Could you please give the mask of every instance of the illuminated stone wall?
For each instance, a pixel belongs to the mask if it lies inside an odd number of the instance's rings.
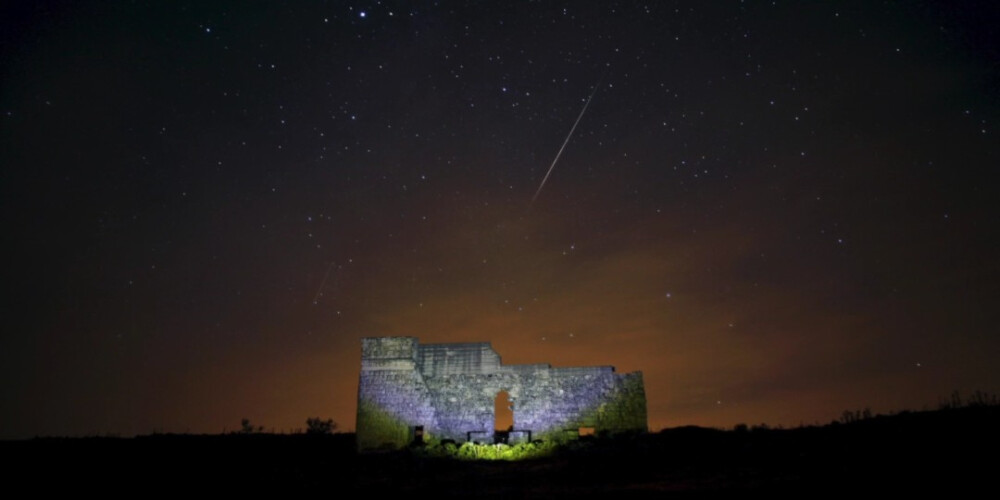
[[[421,344],[413,337],[362,338],[362,362],[359,389],[357,428],[358,447],[362,450],[401,448],[412,442],[416,428],[421,426],[426,436],[463,442],[470,439],[481,442],[492,442],[495,422],[494,407],[496,395],[505,390],[513,403],[514,431],[530,431],[533,439],[554,439],[576,436],[580,427],[593,427],[598,434],[647,430],[645,395],[641,372],[617,374],[611,366],[577,367],[552,367],[547,364],[521,365],[502,365],[500,357],[488,343]],[[524,439],[528,432],[516,432],[513,437]]]

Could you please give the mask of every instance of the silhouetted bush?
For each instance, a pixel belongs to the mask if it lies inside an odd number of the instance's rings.
[[[256,427],[251,424],[249,418],[243,418],[241,421],[241,428],[239,432],[245,434],[262,433],[265,427],[261,426]]]
[[[307,434],[321,435],[332,434],[337,427],[336,421],[335,423],[333,419],[322,420],[318,417],[307,418],[306,422],[307,426],[306,431]]]

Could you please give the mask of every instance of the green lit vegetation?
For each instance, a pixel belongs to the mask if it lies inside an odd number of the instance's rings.
[[[502,444],[479,444],[467,442],[460,445],[450,442],[440,443],[433,440],[421,448],[416,449],[416,453],[430,457],[445,458],[451,458],[463,460],[495,460],[514,461],[539,458],[550,456],[561,446],[557,443],[548,441],[541,442],[521,443],[512,445]]]

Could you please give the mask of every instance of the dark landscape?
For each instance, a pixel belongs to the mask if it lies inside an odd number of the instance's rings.
[[[355,497],[378,493],[433,494],[438,497],[523,498],[655,497],[667,493],[695,495],[747,491],[786,493],[849,492],[918,492],[931,490],[951,494],[991,489],[997,466],[996,450],[1000,439],[1000,405],[986,405],[853,418],[854,413],[823,426],[775,429],[761,425],[722,430],[690,426],[623,438],[581,440],[546,458],[508,462],[467,461],[427,457],[417,450],[357,455],[353,433],[322,435],[297,434],[151,435],[128,438],[40,438],[2,443],[8,485],[31,484],[37,491],[124,492],[223,490],[230,492],[310,492]]]

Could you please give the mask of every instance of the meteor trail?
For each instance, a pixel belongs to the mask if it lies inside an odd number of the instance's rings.
[[[318,300],[322,294],[324,286],[334,265],[337,263],[334,261],[328,266],[323,278],[312,301],[314,305],[318,303]],[[339,272],[338,275],[339,278]]]
[[[568,142],[572,136],[578,124],[582,118],[595,94],[600,87],[603,81],[603,75],[601,79],[595,87],[577,118],[549,168],[532,199],[530,205],[533,205],[548,179]]]

